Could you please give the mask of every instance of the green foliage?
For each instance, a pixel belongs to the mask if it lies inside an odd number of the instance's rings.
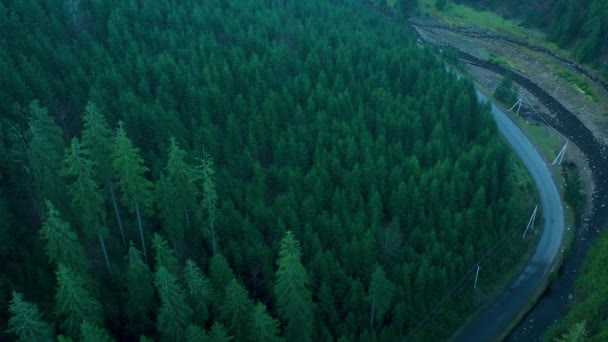
[[[34,189],[34,193],[38,198],[40,206],[44,200],[50,200],[56,203],[60,203],[64,196],[63,184],[57,172],[61,168],[62,154],[65,148],[61,130],[55,123],[53,119],[48,113],[47,109],[40,106],[39,101],[32,101],[28,107],[29,123],[28,121],[27,162],[27,166],[26,171],[29,171],[33,180]]]
[[[312,314],[312,302],[310,290],[308,288],[309,281],[306,271],[301,262],[301,252],[299,243],[289,230],[281,241],[277,264],[278,268],[276,272],[275,293],[279,313],[282,319],[286,322],[285,331],[285,337],[290,341],[308,341],[312,340],[312,331],[313,327]]]
[[[108,332],[98,326],[94,325],[87,321],[84,321],[80,326],[80,341],[87,342],[111,342],[114,340],[110,336]]]
[[[11,316],[8,323],[8,331],[16,336],[18,341],[31,341],[50,342],[54,340],[54,330],[53,326],[45,321],[44,320],[36,305],[25,301],[23,301],[22,295],[13,291],[12,298],[8,309]]]
[[[385,314],[390,308],[395,289],[394,285],[387,279],[384,271],[380,266],[376,266],[375,270],[371,277],[371,282],[369,287],[368,298],[371,303],[370,326],[370,331],[373,327],[373,320],[382,321]]]
[[[62,176],[72,178],[68,185],[68,190],[72,198],[72,202],[75,208],[77,208],[80,214],[85,233],[90,236],[95,236],[99,233],[102,237],[107,235],[107,230],[103,225],[105,218],[105,214],[104,201],[98,186],[95,181],[95,176],[92,162],[86,158],[88,151],[82,149],[81,145],[77,138],[73,138],[70,145],[66,150],[64,160],[64,165],[61,171]]]
[[[46,201],[47,211],[46,218],[40,231],[40,236],[46,243],[45,250],[50,262],[52,263],[65,265],[79,272],[85,272],[87,265],[87,258],[84,250],[78,239],[77,235],[71,228],[70,224],[64,221],[59,217],[59,213],[50,201]]]
[[[183,279],[188,297],[188,302],[191,303],[193,310],[193,319],[200,324],[204,324],[207,320],[209,316],[208,305],[215,297],[210,282],[193,260],[187,260],[183,272]]]
[[[112,152],[112,164],[116,174],[117,174],[124,204],[133,212],[136,210],[136,203],[140,203],[144,211],[149,211],[152,201],[152,183],[146,179],[145,175],[149,170],[144,164],[144,160],[140,155],[138,149],[134,147],[131,141],[127,136],[122,122],[117,131]]]
[[[253,302],[248,297],[247,291],[238,283],[236,279],[233,279],[226,289],[226,293],[221,308],[220,316],[227,326],[229,331],[237,341],[244,341],[252,332],[248,330],[249,316],[253,308]]]
[[[585,201],[584,193],[582,188],[580,176],[578,169],[574,169],[569,171],[565,174],[565,181],[564,198],[568,204],[572,207],[576,216],[580,217],[584,209]]]
[[[192,311],[186,301],[186,295],[183,289],[178,282],[176,276],[170,273],[164,266],[160,265],[157,269],[154,276],[154,284],[161,302],[156,323],[163,340],[170,341],[178,341],[183,339],[186,329],[191,324]]]
[[[250,315],[249,331],[251,332],[250,340],[258,342],[278,342],[284,340],[279,337],[279,322],[267,313],[266,306],[262,303],[257,303]]]
[[[608,319],[608,312],[605,308],[608,304],[608,271],[605,266],[608,262],[608,235],[603,234],[591,249],[583,264],[582,273],[575,283],[575,301],[566,316],[551,327],[544,336],[545,340],[574,341],[602,341],[608,334],[605,323]]]
[[[81,149],[88,159],[92,161],[93,167],[95,171],[96,181],[99,184],[106,184],[112,176],[113,172],[111,159],[113,134],[106,119],[93,102],[89,102],[86,107],[83,117],[83,129],[81,134],[82,138]]]
[[[516,104],[518,98],[517,95],[517,91],[514,89],[512,81],[512,74],[508,71],[503,78],[501,82],[496,88],[493,94],[496,99],[508,105]]]
[[[44,276],[55,268],[44,263],[49,259],[73,264],[74,275],[87,276],[85,289],[103,298],[107,323],[89,321],[119,338],[133,340],[144,334],[153,339],[184,339],[189,330],[200,339],[203,333],[213,342],[252,336],[252,313],[262,332],[289,340],[390,339],[405,336],[426,311],[437,304],[464,272],[521,219],[514,192],[509,151],[499,137],[486,107],[479,106],[471,83],[448,74],[431,50],[418,48],[405,26],[381,17],[392,6],[407,15],[415,14],[417,0],[379,1],[384,6],[379,12],[352,1],[244,1],[229,0],[149,2],[72,1],[83,17],[66,16],[65,8],[31,0],[11,1],[0,4],[0,28],[10,38],[0,42],[0,103],[3,159],[0,168],[3,197],[11,197],[4,255],[18,255],[23,262],[0,270],[1,289],[24,288],[45,308],[52,305],[53,295]],[[67,224],[85,230],[83,242],[91,255],[99,249],[90,242],[95,229],[100,229],[117,270],[110,275],[100,274],[98,259],[87,263],[75,233]],[[394,293],[383,315],[375,311],[374,330],[368,332],[371,304],[368,289],[379,264]],[[33,231],[39,224],[32,215],[48,197],[59,208],[66,222],[52,215],[45,233],[60,232],[43,240],[52,248],[42,248]],[[441,341],[467,312],[466,304],[449,307],[438,328],[424,338]],[[64,189],[57,172],[61,169],[64,135],[81,139],[68,150],[65,169],[71,192]],[[246,311],[222,310],[243,296],[267,305],[267,313],[252,304]],[[127,246],[136,224],[139,229],[138,251]],[[149,272],[146,248],[153,245],[154,278]],[[37,98],[41,100],[24,121],[23,108]],[[226,312],[239,312],[238,326],[227,320]],[[505,255],[504,264],[511,267],[519,256]],[[83,205],[69,207],[69,194]],[[135,217],[120,217],[125,208]],[[279,318],[281,329],[276,330],[273,317]],[[122,121],[115,133],[109,128]]]
[[[128,331],[136,337],[142,332],[149,330],[152,323],[150,315],[155,306],[152,274],[149,267],[143,260],[141,252],[135,248],[131,241],[127,258],[128,258],[126,273],[126,287],[127,301],[125,309],[128,322]]]
[[[435,3],[435,5],[438,10],[444,10],[447,4],[447,0],[436,0]]]
[[[153,237],[152,242],[153,250],[155,254],[155,262],[156,268],[164,267],[166,269],[170,272],[175,273],[179,272],[177,257],[176,259],[175,252],[169,246],[166,240],[159,234],[155,233]]]
[[[55,296],[56,308],[56,312],[62,320],[62,328],[73,338],[79,338],[81,324],[86,321],[98,326],[103,326],[104,320],[104,316],[100,302],[96,299],[88,288],[84,277],[74,272],[71,268],[60,263],[57,270],[57,288]]]

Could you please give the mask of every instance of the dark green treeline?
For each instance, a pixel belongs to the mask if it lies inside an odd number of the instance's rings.
[[[430,51],[418,48],[402,24],[395,25],[348,1],[231,1],[227,0],[135,1],[9,1],[0,2],[0,132],[0,232],[1,244],[0,305],[8,336],[44,341],[59,333],[78,340],[137,339],[142,335],[159,340],[303,340],[395,340],[410,332],[476,261],[520,219],[513,193],[511,153],[499,137],[487,108],[479,105],[470,81],[454,79]],[[466,306],[452,308],[439,328],[427,332],[430,338],[444,338],[461,319]]]

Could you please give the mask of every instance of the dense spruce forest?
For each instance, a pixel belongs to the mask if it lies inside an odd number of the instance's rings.
[[[5,0],[0,3],[0,185],[0,255],[4,266],[0,270],[0,338],[42,341],[54,340],[57,335],[84,341],[132,340],[191,341],[317,341],[398,340],[412,331],[476,262],[525,216],[518,201],[512,154],[499,136],[486,106],[478,104],[471,81],[450,75],[431,50],[418,48],[404,24],[390,23],[355,1],[323,0],[179,0],[147,1],[125,0]],[[427,339],[445,338],[465,317],[473,301],[450,306],[436,327],[424,332]],[[505,256],[501,262],[513,266],[518,257]]]

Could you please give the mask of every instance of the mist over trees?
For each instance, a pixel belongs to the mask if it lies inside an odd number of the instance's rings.
[[[59,333],[77,340],[140,339],[211,341],[246,340],[395,340],[409,333],[477,260],[522,218],[514,191],[512,154],[499,136],[486,106],[478,103],[471,81],[451,76],[430,50],[418,48],[403,24],[395,25],[356,3],[324,0],[294,1],[169,0],[165,1],[8,1],[0,2],[0,74],[0,161],[0,254],[5,265],[0,272],[0,318],[2,337],[47,340]],[[429,339],[445,338],[473,304],[450,307],[439,328],[425,333]],[[504,262],[513,264],[518,257],[506,256]]]

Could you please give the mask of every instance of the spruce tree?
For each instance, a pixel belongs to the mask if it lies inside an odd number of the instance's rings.
[[[167,164],[155,186],[156,204],[159,210],[162,226],[170,240],[175,245],[184,239],[185,230],[190,230],[190,217],[192,209],[196,207],[196,202],[198,195],[198,189],[196,185],[200,177],[199,170],[188,164],[186,158],[186,152],[181,149],[174,138],[172,138],[169,147]]]
[[[163,265],[157,268],[154,277],[154,282],[156,290],[161,301],[161,305],[158,313],[157,322],[157,329],[165,341],[178,341],[183,339],[186,329],[191,323],[192,311],[186,301],[186,296],[185,292],[179,284],[176,276],[170,273]]]
[[[136,336],[143,331],[147,331],[152,323],[150,317],[155,305],[152,274],[149,267],[143,260],[141,252],[135,248],[131,241],[128,256],[128,263],[126,273],[127,296],[128,298],[125,310],[128,321],[128,330]]]
[[[36,305],[25,301],[23,301],[22,295],[13,291],[12,298],[9,304],[9,309],[10,317],[8,323],[8,332],[16,335],[18,341],[29,341],[52,342],[54,339],[54,329],[52,325],[44,321],[44,320]]]
[[[115,139],[112,154],[113,161],[112,164],[118,178],[122,194],[122,200],[132,213],[135,212],[138,225],[144,259],[147,263],[147,256],[142,218],[142,215],[150,210],[152,202],[152,183],[144,176],[149,170],[144,164],[144,160],[140,155],[138,149],[134,147],[131,141],[127,136],[122,123],[120,122]]]
[[[28,108],[29,122],[28,121],[27,160],[27,169],[33,179],[34,192],[33,197],[36,198],[39,209],[42,210],[43,202],[48,199],[54,203],[61,203],[65,197],[65,193],[64,185],[57,172],[61,168],[62,156],[65,146],[61,129],[55,123],[53,119],[48,113],[47,109],[40,106],[39,102],[36,100],[31,102]]]
[[[234,279],[233,279],[227,287],[223,303],[221,307],[221,317],[222,319],[228,327],[230,333],[232,333],[237,341],[244,341],[250,332],[248,329],[249,316],[253,308],[253,302],[248,298],[248,294],[245,288]]]
[[[80,243],[76,234],[71,228],[70,224],[64,221],[59,217],[59,213],[50,201],[46,201],[47,210],[47,214],[40,233],[41,238],[46,242],[45,247],[46,254],[51,262],[58,264],[64,264],[79,272],[84,273],[87,267],[87,258],[84,249]]]
[[[174,252],[169,246],[166,240],[158,233],[154,233],[152,241],[152,245],[154,253],[155,258],[155,262],[156,268],[164,267],[170,272],[175,274],[179,271],[178,266],[178,262]]]
[[[82,145],[82,149],[84,153],[88,153],[88,159],[92,161],[97,184],[103,184],[105,192],[110,195],[113,210],[120,232],[123,244],[126,248],[126,241],[123,224],[118,204],[112,182],[114,172],[112,165],[113,134],[106,119],[93,102],[89,102],[86,107],[83,118]]]
[[[277,263],[276,279],[274,289],[277,302],[277,306],[280,316],[286,323],[284,334],[288,341],[311,341],[313,329],[312,304],[311,292],[308,288],[309,280],[304,267],[301,262],[301,254],[300,245],[293,235],[292,231],[288,231],[280,244],[279,257]]]
[[[372,275],[368,294],[368,298],[371,303],[370,318],[370,330],[374,329],[373,328],[374,319],[380,321],[384,318],[384,314],[390,307],[394,291],[394,285],[387,278],[381,266],[377,265]]]
[[[88,321],[84,321],[80,326],[80,341],[85,342],[112,342],[113,340],[105,329],[99,327],[93,324]]]
[[[63,169],[61,170],[61,174],[72,179],[68,186],[68,190],[72,197],[72,201],[73,205],[77,210],[84,228],[85,234],[90,237],[96,237],[99,241],[108,272],[112,274],[112,270],[104,240],[107,237],[108,231],[104,224],[105,220],[105,216],[104,201],[99,188],[95,181],[95,177],[91,161],[86,158],[86,152],[82,148],[77,138],[73,138],[71,144],[66,150]]]
[[[201,173],[202,185],[202,201],[200,207],[202,212],[200,216],[207,217],[208,226],[207,233],[211,241],[212,251],[214,256],[218,251],[218,243],[216,234],[215,225],[217,206],[217,194],[215,180],[215,172],[213,162],[210,156],[205,152],[199,168]]]
[[[269,314],[267,312],[266,306],[262,303],[257,303],[250,314],[249,329],[251,333],[250,340],[256,342],[276,342],[283,341],[283,339],[279,337],[279,322]]]
[[[183,272],[183,279],[188,296],[188,301],[192,304],[194,320],[203,326],[209,317],[208,305],[214,297],[211,284],[200,269],[195,262],[189,259],[186,262]]]
[[[63,264],[59,264],[57,272],[57,288],[55,296],[56,310],[63,322],[62,327],[71,337],[76,338],[79,336],[80,326],[84,321],[88,321],[92,324],[100,326],[103,324],[104,318],[101,304],[90,292],[87,288],[85,279],[76,273],[69,267]]]

